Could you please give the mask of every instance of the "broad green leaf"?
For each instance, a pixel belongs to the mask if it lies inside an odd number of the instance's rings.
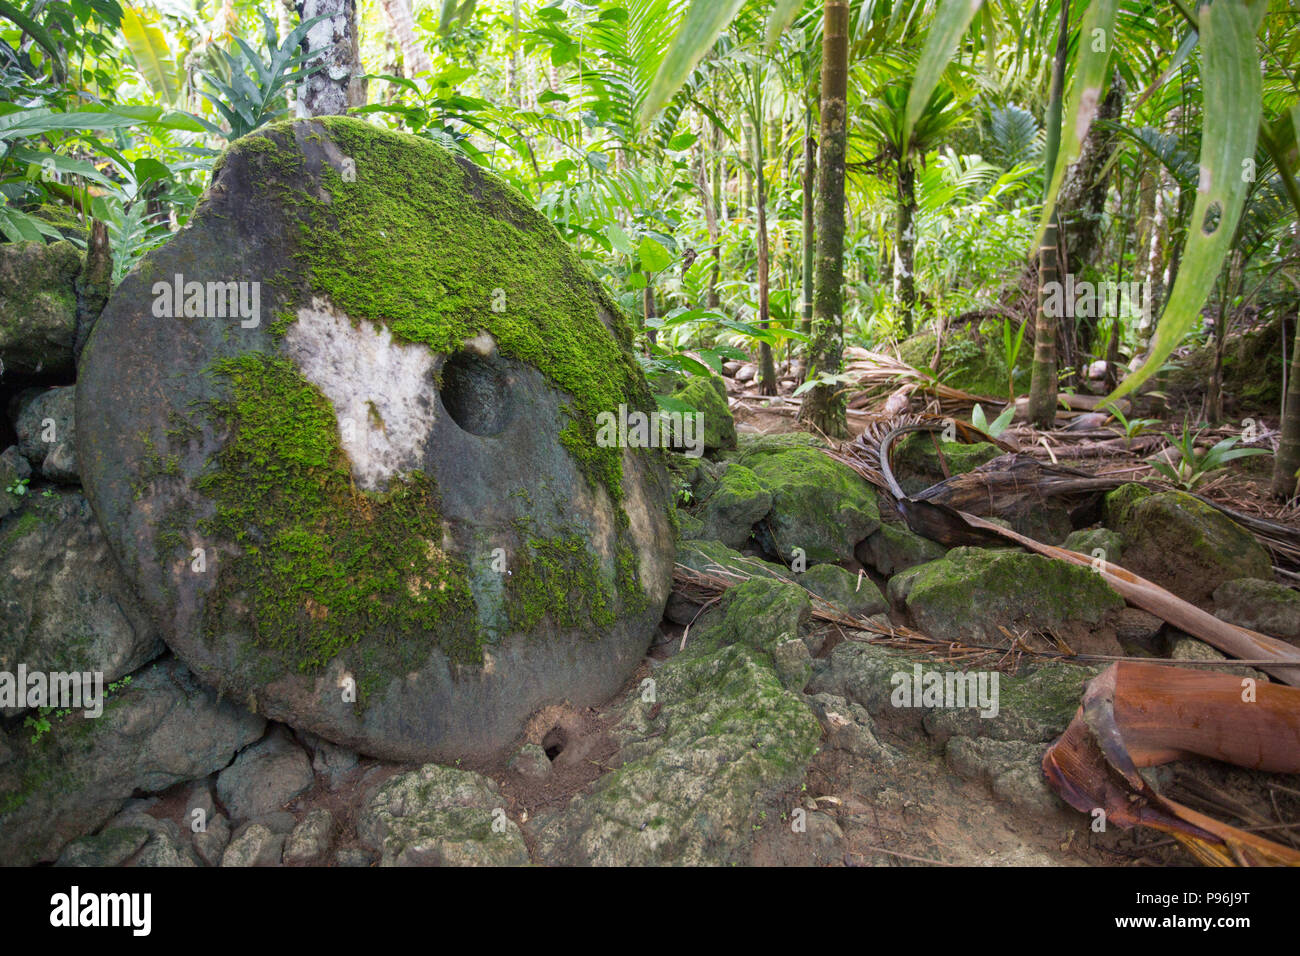
[[[152,11],[141,11],[132,6],[125,6],[122,19],[122,33],[140,72],[152,91],[166,103],[174,103],[179,95],[176,64],[170,53],[164,31],[157,25],[157,15]]]
[[[914,126],[924,111],[944,69],[956,50],[971,21],[982,5],[982,0],[944,0],[929,27],[927,39],[916,68],[907,103],[902,139],[904,145],[909,144]]]
[[[61,233],[50,225],[26,213],[7,205],[0,205],[0,233],[13,242],[26,240],[31,241],[38,241],[46,237],[57,239],[63,238]]]
[[[1107,72],[1114,45],[1114,23],[1119,0],[1092,0],[1085,11],[1080,29],[1077,60],[1069,93],[1064,107],[1060,144],[1043,206],[1035,246],[1040,244],[1054,209],[1056,197],[1063,182],[1066,169],[1078,160],[1082,145],[1095,118],[1106,88]]]
[[[62,173],[75,174],[110,188],[115,187],[115,183],[103,174],[89,161],[42,151],[33,150],[19,147],[13,150],[11,154],[13,158],[42,169],[52,169]]]
[[[745,0],[693,0],[685,18],[673,39],[650,87],[639,114],[641,122],[648,122],[672,97],[684,84],[694,68],[713,45],[721,33],[744,4]]]
[[[1249,188],[1242,174],[1242,160],[1254,156],[1262,104],[1260,67],[1255,37],[1265,3],[1216,2],[1200,11],[1203,70],[1204,123],[1201,137],[1200,186],[1190,220],[1187,241],[1175,284],[1156,330],[1152,350],[1146,361],[1123,381],[1107,400],[1112,401],[1135,389],[1156,372],[1200,317],[1200,310],[1213,287],[1231,245]],[[1205,233],[1206,215],[1217,208],[1220,218],[1213,233]]]
[[[769,51],[775,48],[781,36],[794,20],[802,8],[805,0],[776,0],[775,4],[768,22],[765,40],[766,46]]]
[[[642,270],[657,273],[668,267],[673,262],[673,257],[669,251],[655,239],[645,235],[639,242],[637,250]]]
[[[615,250],[626,255],[631,255],[635,251],[629,238],[624,230],[616,224],[610,224],[607,230],[609,238]]]
[[[137,118],[119,111],[97,110],[79,110],[59,113],[43,108],[20,111],[0,116],[0,142],[21,137],[39,135],[56,130],[100,130],[131,126],[141,121]],[[157,116],[156,108],[152,113]]]

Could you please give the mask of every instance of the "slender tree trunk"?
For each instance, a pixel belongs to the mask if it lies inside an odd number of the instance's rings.
[[[906,159],[900,159],[896,184],[897,192],[896,226],[894,266],[894,287],[896,300],[907,336],[911,336],[914,331],[915,281],[913,272],[915,253],[915,238],[914,219],[916,206],[915,193],[915,171]]]
[[[755,213],[756,217],[758,307],[760,328],[767,329],[770,324],[770,253],[766,211],[766,184],[764,170],[764,148],[762,119],[761,76],[756,73],[753,77],[755,114],[751,128],[752,159],[754,163]],[[763,341],[760,345],[759,393],[768,396],[777,395],[776,371],[773,352],[769,343]]]
[[[804,147],[801,268],[802,278],[802,298],[803,334],[811,335],[813,315],[813,291],[815,248],[815,228],[814,224],[815,192],[817,176],[817,144],[812,134],[812,115],[809,109],[806,122],[807,130]]]
[[[424,48],[415,37],[413,14],[409,0],[380,0],[385,15],[402,52],[404,75],[409,78],[419,73],[432,72],[432,65]],[[512,50],[512,64],[514,54]]]
[[[513,0],[512,5],[511,38],[511,46],[509,59],[507,63],[507,92],[517,109],[522,107],[522,98],[519,86],[519,28],[521,11],[520,6],[520,0]]]
[[[1054,209],[1039,250],[1039,278],[1038,305],[1035,323],[1035,347],[1028,410],[1029,420],[1039,428],[1050,428],[1054,424],[1057,399],[1056,325],[1059,317],[1049,315],[1045,305],[1048,294],[1045,286],[1058,280],[1059,223]],[[1068,43],[1069,1],[1062,0],[1057,43],[1046,123],[1047,145],[1045,156],[1048,188],[1056,162],[1060,139],[1063,86]]]
[[[1163,187],[1163,171],[1158,167],[1154,172],[1155,181],[1149,246],[1146,250],[1148,277],[1150,284],[1151,320],[1142,324],[1139,339],[1141,348],[1145,349],[1153,331],[1156,319],[1161,313],[1166,286],[1165,279],[1166,231],[1167,222],[1165,193]]]
[[[1127,87],[1117,71],[1111,79],[1109,88],[1081,149],[1078,162],[1070,168],[1061,189],[1057,210],[1063,215],[1062,226],[1063,247],[1067,253],[1066,270],[1080,276],[1097,262],[1101,252],[1102,224],[1109,187],[1109,181],[1103,174],[1116,146],[1118,134],[1103,125],[1103,121],[1114,121],[1120,119]],[[1086,355],[1090,354],[1100,315],[1100,293],[1094,293],[1092,316],[1079,318],[1077,329],[1076,385],[1079,381],[1078,373]]]
[[[820,163],[816,203],[817,244],[812,342],[809,351],[809,377],[840,371],[843,343],[842,283],[845,212],[845,159],[847,136],[847,108],[849,0],[825,0],[821,81]],[[818,385],[806,392],[800,413],[800,420],[817,428],[830,437],[847,436],[845,402],[832,386]]]
[[[342,115],[350,108],[365,105],[365,87],[360,63],[355,0],[298,0],[300,22],[326,14],[330,19],[319,22],[309,30],[301,45],[304,52],[326,51],[318,61],[327,65],[303,81],[298,107],[300,116]]]
[[[1297,494],[1297,474],[1300,470],[1300,314],[1297,313],[1292,346],[1279,445],[1275,458],[1272,491],[1274,497],[1285,500]],[[1281,329],[1285,333],[1285,318]]]
[[[651,273],[643,272],[646,284],[643,290],[643,326],[648,342],[652,344],[657,343],[657,330],[651,326],[651,320],[656,319],[655,297]]]
[[[279,41],[283,42],[296,26],[295,19],[297,12],[295,0],[276,0],[275,6]],[[298,90],[296,84],[287,84],[285,89],[287,105],[291,115],[299,115],[297,103],[298,99]],[[189,58],[192,64],[193,59]]]
[[[697,183],[711,244],[713,261],[709,277],[705,304],[707,308],[716,309],[720,303],[717,287],[720,271],[720,231],[714,195],[711,194],[706,172],[705,137],[701,135],[697,155]],[[707,126],[710,121],[706,118],[703,122]]]

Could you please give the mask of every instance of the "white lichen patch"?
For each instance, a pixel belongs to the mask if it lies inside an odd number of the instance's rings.
[[[362,320],[357,325],[325,299],[315,297],[310,307],[299,309],[297,321],[290,326],[284,339],[288,353],[302,374],[328,398],[335,409],[343,449],[348,456],[357,485],[366,490],[384,490],[394,475],[423,469],[426,444],[439,411],[432,375],[438,357],[425,346],[396,342],[387,328]]]

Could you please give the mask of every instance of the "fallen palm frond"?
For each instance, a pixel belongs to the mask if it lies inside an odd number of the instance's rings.
[[[1042,767],[1052,789],[1076,810],[1095,815],[1102,810],[1107,824],[1150,827],[1170,834],[1200,861],[1210,865],[1300,865],[1300,851],[1224,823],[1159,794],[1137,770],[1193,756],[1207,757],[1248,768],[1281,773],[1300,773],[1300,689],[1265,683],[1254,684],[1251,695],[1244,692],[1240,676],[1202,671],[1184,671],[1159,664],[1120,661],[1090,682],[1073,722],[1043,757]]]
[[[1289,685],[1300,685],[1300,649],[1283,641],[1224,621],[1186,601],[1154,583],[1110,562],[1095,563],[1092,557],[1058,547],[1044,544],[975,516],[929,502],[919,502],[932,508],[943,508],[950,515],[955,515],[970,527],[1016,543],[1038,554],[1091,568],[1129,603],[1148,612],[1235,658],[1270,661],[1259,668]]]
[[[898,406],[900,399],[893,396],[905,397],[917,390],[931,395],[938,401],[941,408],[954,410],[968,408],[978,403],[986,406],[1007,404],[1007,398],[978,395],[946,385],[936,379],[932,373],[921,371],[893,356],[857,347],[847,347],[844,353],[844,372],[853,377],[856,389],[863,391],[887,390],[892,393],[890,405]],[[896,410],[906,410],[904,406]]]
[[[1300,649],[1277,639],[1223,621],[1148,580],[1108,561],[1096,566],[1092,557],[1058,547],[1044,544],[938,500],[939,494],[927,496],[934,488],[914,497],[905,495],[894,476],[890,464],[890,447],[899,435],[912,431],[935,430],[939,423],[923,422],[892,428],[872,451],[860,441],[841,445],[831,456],[855,469],[865,479],[888,491],[896,499],[898,510],[913,532],[947,546],[968,545],[984,546],[1008,540],[1041,555],[1093,568],[1125,600],[1235,658],[1271,661],[1260,668],[1290,685],[1300,684]],[[1078,471],[1072,477],[1068,470],[1058,475],[1057,488],[1078,492]],[[1097,479],[1103,483],[1117,479]]]
[[[938,502],[967,513],[1004,518],[1011,521],[1030,518],[1049,503],[1067,509],[1073,517],[1095,509],[1100,496],[1131,480],[1123,477],[1098,476],[1067,466],[1045,463],[1026,455],[1015,454],[996,458],[974,471],[953,476],[913,496],[913,500]]]
[[[1095,497],[1131,480],[1157,491],[1168,489],[1153,481],[1122,478],[1118,475],[1096,475],[1057,464],[1048,465],[1025,456],[1016,459],[998,458],[965,475],[953,476],[911,497],[905,495],[893,475],[889,457],[892,444],[906,432],[938,432],[948,427],[948,421],[930,416],[909,415],[871,423],[856,439],[829,451],[828,455],[856,470],[863,478],[895,497],[901,514],[908,515],[908,501],[929,500],[985,516],[1007,517],[1031,506],[1031,501],[1059,496],[1074,497],[1066,503],[1073,511],[1091,506],[1087,496]],[[1300,530],[1241,512],[1203,495],[1188,493],[1243,526],[1272,554],[1274,565],[1283,570],[1300,570]],[[929,522],[931,534],[923,527],[911,526],[918,533],[947,545],[987,543],[987,537],[956,526],[946,515],[915,515],[916,521]],[[974,427],[957,422],[955,436],[964,441],[994,441],[1006,450],[1015,450],[1000,439],[991,439]]]
[[[1009,401],[1006,396],[981,395],[947,385],[937,379],[932,372],[920,370],[892,355],[857,347],[847,347],[844,351],[844,372],[851,376],[856,390],[868,392],[891,391],[891,404],[897,404],[897,396],[919,391],[934,397],[942,410],[952,411],[971,408],[976,403],[986,407],[1013,404],[1017,407],[1016,418],[1025,419],[1028,397],[1019,397]],[[1060,394],[1060,400],[1068,409],[1067,413],[1096,411],[1106,402],[1104,397],[1074,394]],[[1120,399],[1119,404],[1122,412],[1129,408],[1128,400]],[[893,411],[904,411],[906,406],[889,409]]]

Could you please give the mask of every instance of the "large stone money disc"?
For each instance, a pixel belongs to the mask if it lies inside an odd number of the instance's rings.
[[[624,320],[548,221],[496,178],[426,141],[341,118],[281,123],[232,144],[191,222],[122,282],[93,331],[79,369],[77,423],[85,488],[114,551],[176,652],[202,679],[262,713],[376,756],[414,760],[496,755],[517,736],[530,712],[549,703],[593,704],[615,692],[642,659],[671,587],[673,544],[667,483],[658,450],[605,447],[596,440],[599,414],[653,407]]]

